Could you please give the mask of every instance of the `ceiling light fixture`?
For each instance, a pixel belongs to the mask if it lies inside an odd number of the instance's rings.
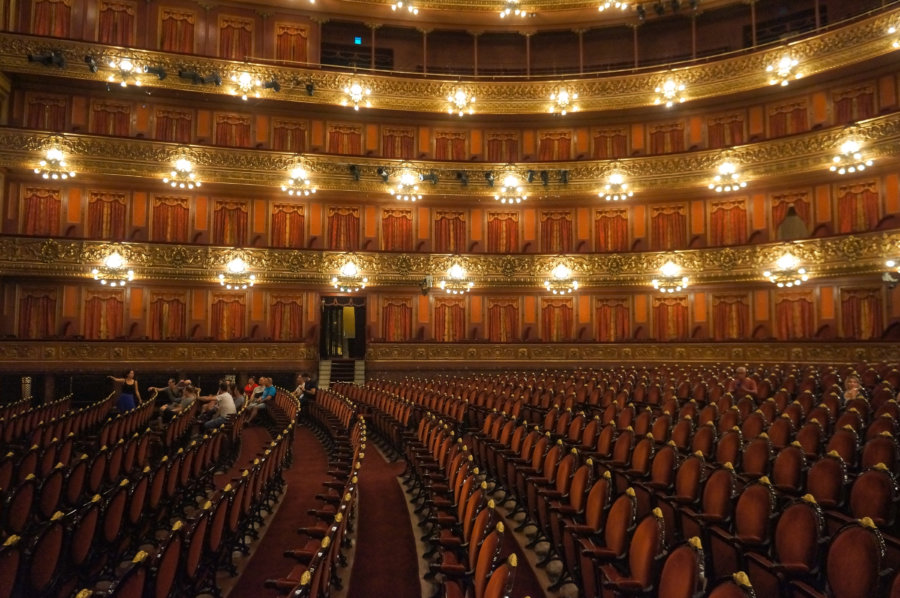
[[[603,0],[598,7],[598,11],[602,12],[611,9],[627,10],[631,5],[627,2],[616,1],[610,0]]]
[[[679,292],[688,287],[689,281],[687,277],[682,275],[682,267],[670,260],[668,260],[660,269],[660,278],[653,279],[651,282],[654,288],[664,293],[670,293]]]
[[[840,175],[851,174],[864,171],[867,168],[872,166],[874,160],[864,158],[861,151],[862,143],[856,136],[852,136],[842,142],[838,149],[838,153],[833,158],[829,170]]]
[[[572,270],[563,264],[559,264],[550,272],[550,278],[544,281],[544,285],[547,291],[551,292],[555,295],[561,295],[573,293],[578,290],[579,284],[576,280],[572,280]]]
[[[564,117],[569,111],[574,112],[578,111],[578,106],[574,103],[579,97],[577,93],[568,91],[565,86],[550,94],[551,105],[549,109],[550,113],[558,113]]]
[[[342,106],[352,105],[354,110],[358,111],[361,103],[368,107],[372,107],[369,98],[371,94],[371,89],[358,81],[353,80],[342,89],[346,96],[341,102]]]
[[[368,278],[362,275],[359,268],[352,259],[344,263],[337,275],[332,278],[331,282],[333,287],[344,293],[350,293],[357,292],[362,289],[365,289],[368,282]]]
[[[174,188],[187,189],[191,190],[201,186],[201,181],[198,179],[193,171],[193,166],[189,159],[182,157],[175,160],[174,167],[169,174],[163,177],[163,182],[168,184]]]
[[[76,173],[68,167],[62,150],[55,146],[51,146],[46,150],[44,159],[40,160],[38,167],[34,168],[34,173],[40,175],[43,179],[52,180],[64,180],[75,177]]]
[[[777,60],[766,67],[766,71],[769,75],[768,83],[771,85],[787,86],[792,79],[798,79],[802,77],[802,73],[796,70],[799,63],[797,59],[793,58],[790,52],[787,51],[779,56]]]
[[[447,278],[440,281],[438,286],[448,294],[464,294],[473,288],[474,283],[467,278],[467,272],[465,268],[455,261],[447,271]]]
[[[683,103],[686,99],[683,93],[686,89],[686,86],[673,78],[668,78],[660,85],[655,88],[655,92],[657,96],[654,101],[654,104],[659,105],[664,104],[667,109],[678,103]]]
[[[307,172],[301,165],[297,165],[290,170],[288,174],[288,180],[280,186],[282,190],[292,196],[308,196],[316,193],[316,188],[312,185]]]
[[[449,103],[448,110],[449,115],[455,113],[462,117],[465,113],[474,114],[474,109],[473,105],[476,101],[476,97],[463,88],[455,88],[454,92],[446,96]]]
[[[255,285],[256,281],[256,275],[249,273],[249,265],[240,257],[235,257],[225,265],[225,272],[219,274],[218,278],[221,286],[224,286],[228,290],[244,290]]]
[[[416,7],[411,4],[398,1],[391,5],[392,11],[400,11],[405,7],[407,12],[413,15],[418,15],[419,11]]]
[[[805,268],[801,266],[800,261],[791,252],[786,252],[776,261],[774,270],[765,270],[762,275],[779,287],[789,287],[798,286],[803,282],[807,281],[809,277]]]
[[[513,172],[509,172],[503,176],[499,192],[494,194],[494,199],[504,204],[519,204],[527,199],[527,193],[524,192],[520,177]]]
[[[725,160],[717,168],[717,173],[714,177],[712,182],[708,185],[708,188],[717,192],[732,192],[746,187],[746,181],[742,180],[742,176],[736,164],[729,160]]]
[[[523,17],[528,16],[527,12],[519,6],[519,0],[505,0],[503,8],[500,10],[499,15],[501,18],[505,18],[509,16]]]
[[[615,171],[608,176],[607,181],[602,191],[597,195],[607,201],[614,201],[625,200],[635,195],[629,187],[622,173]]]
[[[422,180],[422,176],[407,166],[402,167],[394,185],[389,188],[389,193],[398,200],[414,202],[423,198],[419,191],[419,184]]]
[[[108,66],[114,71],[107,78],[108,83],[117,83],[122,87],[127,87],[129,80],[136,86],[141,86],[142,82],[137,76],[145,71],[139,67],[129,58],[122,58],[120,59],[112,59],[108,62]]]
[[[122,256],[118,251],[114,250],[105,257],[101,265],[92,270],[93,277],[103,285],[107,285],[111,287],[121,287],[134,280],[134,274],[133,270],[127,268],[127,264]]]

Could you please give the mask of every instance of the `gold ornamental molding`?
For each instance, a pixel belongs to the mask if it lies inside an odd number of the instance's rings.
[[[93,43],[2,33],[0,37],[0,72],[27,73],[50,77],[105,81],[103,72],[93,74],[83,58],[91,55],[99,65],[126,57],[135,62],[165,69],[169,76],[161,81],[154,77],[145,77],[144,86],[207,94],[232,95],[228,79],[234,73],[245,72],[263,81],[277,80],[281,87],[280,93],[265,92],[261,98],[309,104],[339,105],[351,77],[371,89],[372,109],[446,114],[446,98],[460,83],[457,78],[426,78],[409,73],[391,75],[327,71],[310,68],[292,68],[117,47]],[[645,70],[638,73],[618,74],[566,75],[566,86],[578,92],[580,111],[606,111],[650,106],[654,104],[655,89],[671,76],[687,86],[686,95],[690,100],[723,97],[770,87],[766,67],[788,47],[805,76],[860,64],[895,51],[886,30],[898,20],[900,9],[895,9],[783,46],[767,47],[754,52],[683,67]],[[464,83],[478,99],[478,114],[545,114],[548,99],[561,83],[559,78],[487,80],[471,77]],[[49,67],[26,60],[29,54],[41,54],[53,50],[66,59],[65,68]],[[179,71],[191,71],[203,77],[217,72],[223,82],[222,86],[195,84],[178,76]],[[305,91],[310,83],[315,91],[311,96]]]
[[[81,175],[138,177],[157,180],[170,171],[175,158],[188,156],[203,183],[262,186],[277,189],[282,185],[288,170],[296,164],[297,156],[289,153],[263,150],[181,145],[147,140],[74,134],[48,134],[30,130],[0,127],[0,167],[31,170],[36,166],[51,139],[65,152],[72,167]],[[524,187],[531,197],[541,201],[596,193],[613,167],[626,176],[632,186],[644,192],[705,187],[724,156],[722,150],[706,150],[608,161],[529,162],[515,165],[523,176],[525,170],[549,171],[549,184],[532,183]],[[508,164],[480,162],[406,161],[359,156],[308,154],[303,156],[304,167],[319,190],[388,194],[388,188],[377,172],[383,166],[398,168],[405,162],[420,173],[435,173],[439,184],[423,183],[420,189],[425,196],[492,197],[494,190],[485,184],[483,175],[490,171],[496,174],[508,168]],[[739,164],[744,175],[751,183],[757,179],[826,172],[836,149],[847,135],[844,127],[832,127],[824,130],[730,148],[728,157]],[[897,112],[859,122],[854,131],[866,141],[866,155],[881,164],[900,155],[900,116]],[[471,182],[466,187],[460,184],[456,176],[458,171],[468,171]],[[358,168],[359,180],[350,172],[350,164]],[[561,183],[561,171],[567,172],[568,184]]]
[[[270,370],[280,368],[295,369],[300,365],[314,364],[318,359],[317,347],[311,344],[274,342],[201,342],[197,341],[155,342],[130,340],[124,341],[10,341],[0,344],[0,371],[20,371],[30,368],[56,372],[67,371],[106,371],[113,364],[127,364],[137,370],[155,368],[183,369],[188,362],[193,372],[214,370],[219,372],[223,366],[234,372],[236,362],[240,362],[242,368]]]
[[[454,262],[460,262],[479,289],[535,289],[551,271],[562,259],[583,288],[650,288],[650,281],[666,261],[675,261],[691,279],[691,285],[763,282],[762,272],[770,268],[788,249],[805,266],[813,280],[877,274],[883,271],[884,258],[900,253],[900,230],[804,240],[799,242],[677,251],[615,254],[521,255],[471,254],[456,256],[439,254],[355,252],[352,259],[369,279],[369,287],[396,286],[421,288],[428,276],[441,277]],[[85,279],[90,277],[89,271],[115,248],[135,272],[135,284],[145,281],[174,281],[218,283],[217,274],[238,251],[260,284],[326,286],[349,257],[345,252],[269,249],[234,249],[229,247],[92,241],[6,236],[0,238],[0,276]]]
[[[552,367],[568,368],[574,363],[581,366],[592,363],[601,364],[692,363],[723,363],[826,364],[900,362],[900,344],[893,342],[793,342],[788,343],[754,342],[729,343],[725,342],[691,342],[679,341],[670,343],[512,343],[508,344],[456,343],[368,343],[365,367],[370,374],[390,370],[488,370],[510,365],[521,368]]]

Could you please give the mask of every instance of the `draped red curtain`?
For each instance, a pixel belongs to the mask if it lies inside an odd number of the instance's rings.
[[[227,59],[244,60],[253,55],[253,21],[231,17],[219,17],[219,57]]]
[[[302,302],[302,296],[273,296],[270,311],[270,332],[274,341],[298,341],[303,339]]]
[[[847,124],[872,117],[876,115],[875,102],[875,92],[873,86],[866,86],[845,90],[835,93],[833,101],[835,120],[835,124]]]
[[[389,251],[413,251],[413,214],[411,209],[400,209],[384,208],[382,211],[382,249]]]
[[[710,118],[707,123],[707,142],[710,149],[720,148],[743,144],[745,142],[744,137],[744,122],[741,115],[734,114],[721,117]]]
[[[111,340],[122,336],[124,332],[124,293],[107,291],[89,291],[85,302],[84,333],[85,338],[89,340]]]
[[[155,138],[160,141],[165,141],[181,143],[190,143],[192,139],[193,112],[186,110],[163,108],[158,108],[155,114],[156,125],[155,130]]]
[[[841,313],[842,333],[843,337],[859,340],[872,340],[881,338],[884,328],[884,312],[882,302],[882,290],[878,288],[866,288],[862,289],[841,289]]]
[[[776,295],[775,306],[775,319],[776,339],[783,340],[811,338],[815,332],[815,315],[813,299],[811,293],[807,292],[794,293],[788,292],[783,292]]]
[[[440,297],[435,299],[434,306],[434,339],[439,342],[458,342],[466,339],[465,330],[465,308],[462,299]]]
[[[555,132],[541,132],[540,134],[538,155],[540,160],[544,161],[559,160],[568,160],[571,158],[572,138],[572,133],[568,131],[559,131]]]
[[[685,140],[684,127],[682,123],[673,123],[671,124],[651,127],[650,138],[650,146],[652,154],[659,154],[681,152],[685,151]]]
[[[362,131],[361,127],[351,125],[347,126],[341,125],[331,125],[329,129],[328,140],[328,151],[332,153],[346,155],[362,155]]]
[[[804,222],[809,230],[811,229],[811,208],[809,192],[804,191],[780,195],[773,196],[771,201],[772,209],[772,220],[774,230],[777,230],[783,221],[790,207],[793,206],[798,215]]]
[[[519,251],[519,214],[516,212],[488,212],[487,217],[487,251],[490,253],[514,253]]]
[[[186,295],[182,293],[151,293],[148,331],[148,335],[151,340],[179,340],[186,338]]]
[[[134,44],[135,32],[136,4],[132,2],[116,1],[107,1],[101,0],[98,17],[98,41],[102,43],[123,46],[130,46]]]
[[[838,187],[837,192],[838,221],[837,228],[839,233],[864,232],[874,229],[877,225],[879,220],[879,198],[876,181],[867,181]]]
[[[22,229],[23,234],[30,235],[58,236],[60,228],[61,193],[59,189],[37,188],[26,188],[23,201],[24,214]]]
[[[251,116],[247,115],[233,114],[216,114],[215,121],[215,143],[218,145],[232,147],[249,147],[252,141],[251,132]]]
[[[669,206],[651,207],[651,237],[654,250],[660,250],[681,249],[687,247],[687,219],[685,206],[681,205]]]
[[[464,212],[455,212],[439,210],[435,212],[434,231],[434,252],[439,253],[459,253],[466,251],[466,225]]]
[[[595,234],[595,251],[602,252],[619,252],[628,250],[628,211],[624,208],[609,208],[607,209],[600,209],[595,212],[594,230]]]
[[[353,251],[359,249],[360,237],[360,221],[359,208],[355,207],[328,207],[329,249],[341,251]]]
[[[194,30],[195,16],[194,12],[160,7],[160,49],[167,52],[194,53]]]
[[[686,339],[689,335],[689,315],[687,297],[653,297],[653,324],[655,338],[659,341],[681,339]]]
[[[187,242],[189,231],[189,197],[179,197],[155,196],[152,201],[150,240],[156,242]]]
[[[627,298],[598,298],[596,306],[596,319],[598,328],[597,339],[601,342],[619,342],[629,339],[631,335],[630,311]]]
[[[713,201],[710,207],[710,221],[709,242],[711,246],[737,245],[746,243],[748,236],[747,231],[748,219],[745,199]]]
[[[573,298],[544,298],[541,302],[542,338],[545,342],[563,342],[573,340],[574,314]]]
[[[307,63],[308,45],[308,33],[305,27],[290,24],[280,23],[276,23],[275,27],[276,35],[276,41],[275,54],[276,60],[288,61],[302,63]]]
[[[491,162],[513,162],[518,161],[519,153],[519,139],[517,133],[501,133],[491,132],[487,134],[487,160]]]
[[[809,129],[808,118],[808,110],[805,102],[800,103],[793,103],[771,107],[769,113],[769,131],[770,137],[779,137],[804,132]]]
[[[33,129],[56,131],[66,131],[67,102],[66,97],[44,94],[39,95],[26,93],[26,127]]]
[[[750,313],[749,298],[745,295],[713,295],[712,299],[713,313],[713,335],[715,340],[739,340],[748,338],[750,331]]]
[[[413,129],[401,129],[383,128],[382,145],[382,157],[389,158],[412,159],[415,155],[415,138]]]
[[[488,300],[488,341],[496,343],[507,343],[519,340],[519,300],[515,298],[493,298]]]
[[[243,247],[247,243],[248,229],[248,205],[243,202],[216,200],[214,206],[213,244]]]
[[[131,105],[100,101],[92,103],[92,107],[90,127],[90,132],[94,134],[104,135],[125,136],[130,136],[131,110]]]
[[[572,211],[542,211],[540,216],[541,242],[541,251],[545,253],[568,253],[572,251],[574,222]]]
[[[382,338],[387,342],[403,342],[412,339],[412,298],[403,298],[385,297],[382,306]]]
[[[272,238],[271,243],[272,247],[302,249],[304,245],[305,222],[303,205],[291,204],[275,204],[273,208],[271,229]]]
[[[307,127],[307,122],[298,120],[286,119],[273,119],[273,149],[280,151],[288,151],[296,153],[301,153],[306,151]]]
[[[34,0],[32,14],[32,25],[31,30],[34,35],[58,37],[65,38],[69,37],[71,22],[71,14],[72,0]]]
[[[51,337],[57,334],[57,293],[55,289],[23,289],[19,302],[18,335],[19,339],[39,339]]]
[[[612,130],[597,130],[593,132],[593,148],[592,157],[595,159],[613,159],[625,157],[627,154],[627,136],[624,129],[614,129]]]
[[[435,159],[440,160],[467,160],[466,147],[466,132],[458,131],[444,131],[438,130],[434,132],[435,138]]]
[[[88,204],[88,226],[89,236],[102,239],[121,241],[125,239],[126,231],[126,198],[124,193],[96,192],[90,192]]]
[[[245,335],[245,329],[246,307],[244,298],[231,295],[214,295],[213,302],[211,306],[211,316],[210,327],[211,335],[216,340],[228,341],[242,339]]]

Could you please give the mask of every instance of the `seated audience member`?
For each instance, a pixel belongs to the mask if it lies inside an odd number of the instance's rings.
[[[866,398],[865,389],[862,387],[860,378],[855,374],[850,374],[844,382],[843,397],[846,402],[857,398]]]
[[[116,409],[121,413],[133,410],[142,401],[139,391],[138,383],[135,378],[134,370],[129,370],[123,379],[112,376],[107,376],[119,387],[119,397],[116,404]]]
[[[727,389],[737,400],[745,396],[749,396],[753,398],[757,398],[758,388],[755,381],[747,376],[747,371],[746,367],[740,366],[736,369],[736,375],[730,382]]]
[[[235,385],[232,392],[236,409],[239,412],[246,402],[246,398],[244,394],[244,390],[238,385]]]
[[[191,385],[181,388],[181,395],[179,399],[175,404],[163,405],[160,409],[160,415],[163,421],[171,421],[179,413],[189,408],[194,401],[198,398],[199,390]]]
[[[315,400],[317,388],[317,381],[313,379],[309,373],[305,372],[301,374],[302,386],[303,390],[302,393],[298,398],[300,399],[301,409],[309,402]]]
[[[260,377],[260,385],[264,387],[258,400],[249,402],[246,408],[249,412],[249,416],[245,423],[248,425],[255,420],[260,410],[264,410],[268,408],[267,406],[268,402],[274,399],[277,391],[270,377]]]
[[[305,387],[306,378],[304,378],[304,374],[298,374],[295,381],[297,386],[296,387],[291,394],[298,399],[302,397]]]
[[[258,386],[255,376],[250,376],[243,390],[245,396],[249,401],[253,397],[255,390]]]
[[[204,410],[211,412],[211,419],[203,423],[203,429],[208,430],[213,429],[221,426],[227,421],[227,417],[236,413],[235,403],[233,397],[228,391],[228,382],[225,380],[220,380],[218,394],[206,397],[200,397],[199,400],[207,404]]]
[[[169,378],[166,387],[148,387],[148,391],[155,391],[158,393],[156,403],[162,407],[168,405],[177,405],[180,401],[183,388],[178,386],[178,384],[174,378]]]
[[[248,394],[249,400],[253,402],[257,402],[260,400],[265,389],[265,385],[264,383],[265,377],[261,376],[257,378],[258,382],[253,389],[251,393]]]

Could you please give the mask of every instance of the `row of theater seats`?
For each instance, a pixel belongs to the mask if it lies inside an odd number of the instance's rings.
[[[35,407],[30,407],[30,400],[22,400],[0,408],[0,438],[4,445],[24,442],[32,432],[46,421],[53,420],[65,415],[69,412],[71,400],[71,394],[57,400]],[[105,417],[105,413],[99,417]],[[58,433],[57,437],[61,437]]]
[[[305,542],[284,552],[284,556],[294,562],[284,577],[270,579],[265,582],[265,587],[296,598],[327,596],[333,589],[342,589],[342,583],[336,566],[348,564],[342,551],[349,545],[348,536],[353,530],[359,481],[367,442],[365,421],[358,413],[353,403],[324,389],[320,389],[314,402],[308,404],[309,412],[303,417],[326,449],[329,463],[329,480],[323,483],[323,492],[315,496],[320,506],[308,512],[316,519],[315,525],[298,528],[297,533],[305,538]]]
[[[581,438],[579,444],[582,449],[586,449],[594,454],[597,464],[592,464],[592,468],[598,471],[603,470],[610,472],[610,483],[618,494],[629,493],[628,486],[633,483],[637,484],[642,483],[648,486],[651,492],[645,492],[645,499],[641,501],[644,506],[638,512],[645,515],[649,509],[659,508],[662,513],[662,508],[653,506],[658,499],[660,505],[675,504],[677,510],[674,515],[670,512],[667,516],[662,518],[669,529],[675,531],[675,535],[670,531],[670,537],[676,535],[683,536],[684,532],[681,525],[681,515],[687,507],[694,507],[701,521],[708,517],[719,517],[718,521],[721,537],[731,534],[733,540],[738,531],[732,526],[745,519],[737,515],[736,502],[743,513],[751,508],[746,505],[755,504],[750,502],[750,496],[775,495],[776,492],[767,478],[759,472],[750,472],[756,475],[747,475],[740,477],[731,462],[716,463],[706,463],[703,454],[685,455],[687,451],[681,452],[675,447],[664,445],[657,456],[653,460],[654,468],[634,467],[634,459],[637,455],[639,461],[649,462],[650,458],[654,457],[653,451],[656,444],[652,438],[642,437],[636,445],[634,441],[635,437],[634,430],[628,426],[620,430],[610,421],[604,429],[610,429],[612,434],[607,434],[607,440],[616,439],[613,443],[619,450],[618,461],[611,453],[615,451],[592,450],[598,447],[589,442],[585,442]],[[526,504],[525,508],[540,524],[540,528],[546,533],[548,529],[547,516],[541,518],[539,507],[540,502],[536,502],[536,497],[541,493],[533,491],[542,489],[526,483],[528,481],[542,480],[542,483],[556,486],[553,492],[562,492],[562,488],[571,482],[571,476],[564,473],[557,477],[553,475],[546,475],[545,469],[553,469],[563,462],[561,455],[565,453],[562,447],[567,447],[562,436],[563,429],[552,428],[545,431],[546,435],[539,429],[536,434],[547,440],[538,448],[533,447],[535,443],[532,439],[532,446],[526,450],[521,447],[516,452],[514,445],[501,445],[506,450],[517,456],[519,460],[517,463],[521,468],[527,464],[528,469],[515,472],[517,477],[510,479],[508,463],[505,469],[507,476],[501,481],[515,490],[510,494]],[[392,398],[405,392],[409,396],[416,396],[415,392],[410,395],[408,388],[416,384],[411,382],[407,384],[387,383],[380,383],[370,384],[368,389],[355,389],[345,388],[349,395],[359,399],[363,402],[369,404],[377,403],[383,406],[389,402],[386,397]],[[851,497],[852,516],[860,516],[860,511],[878,510],[877,502],[882,501],[882,507],[893,502],[890,498],[884,499],[882,494],[880,499],[864,501],[854,501]],[[669,476],[680,478],[669,483],[671,484],[667,489],[665,483],[658,480],[650,480],[649,470],[654,469],[660,472],[667,470],[673,472],[678,459],[684,459],[684,463],[679,466],[677,476]],[[890,482],[892,478],[886,466],[881,466],[865,472],[856,481],[854,485],[860,484],[862,480],[878,479]],[[478,436],[483,437],[486,442],[499,442],[503,433],[492,426],[487,426],[469,440],[477,443]],[[690,493],[690,498],[685,495],[679,495],[675,490],[676,482],[681,482],[682,486],[686,484],[686,480],[693,477],[686,474],[681,475],[682,468],[685,472],[691,471],[695,472],[693,476],[695,482],[692,486],[698,489]],[[710,503],[715,503],[714,496],[718,496],[718,500],[724,513],[706,512],[704,499],[708,494]],[[509,420],[513,422],[510,427],[500,427],[507,430],[505,440],[510,441],[510,436],[516,436],[512,432],[512,428],[525,430],[527,426],[520,426],[513,420]],[[373,386],[391,387],[391,391],[379,396],[373,401]],[[768,441],[764,433],[757,445],[763,446],[766,450],[759,452],[764,452],[771,456],[771,449],[768,445]],[[771,539],[767,538],[759,544],[765,549],[761,552],[771,555]],[[487,459],[489,474],[496,475],[500,472],[505,471],[503,467],[490,468],[491,459]],[[791,497],[791,493],[786,493],[781,496],[780,501],[793,501],[799,504],[800,500]],[[738,489],[745,486],[755,489],[744,498],[743,492],[738,493]],[[408,408],[412,402],[407,399],[395,399],[399,405],[404,405]],[[828,462],[835,460],[835,455],[825,455],[821,462]],[[713,537],[704,529],[700,536],[707,539],[706,544],[710,542],[709,538]],[[577,567],[577,563],[569,562],[566,566],[570,573]],[[632,489],[630,493],[635,495],[635,509],[638,509],[638,492]],[[892,564],[897,560],[889,553],[885,562]],[[719,567],[719,573],[723,574],[730,565],[724,564]],[[859,497],[869,497],[873,493],[860,491]],[[693,426],[684,426],[692,432],[687,436],[693,441]],[[821,589],[824,579],[820,576],[815,579]],[[812,544],[824,540],[823,531]],[[884,527],[888,527],[889,519],[882,518],[881,522]],[[559,437],[555,444],[551,436],[554,431]],[[767,531],[771,531],[771,522],[763,518],[767,523],[766,527]],[[873,518],[863,519],[869,524],[873,524]],[[518,441],[527,436],[524,432],[519,435]],[[719,558],[718,563],[727,563],[727,559]],[[616,472],[616,482],[612,481],[612,472]],[[776,504],[780,499],[777,495],[771,504]],[[691,421],[691,417],[685,417],[680,421]],[[453,397],[450,402],[458,401],[460,397]],[[389,418],[388,410],[384,410],[385,418]],[[876,538],[877,530],[870,535]],[[728,432],[740,432],[739,428]],[[522,497],[531,497],[531,502]],[[439,386],[431,382],[432,388]],[[797,488],[797,493],[801,492],[803,488]],[[765,491],[756,489],[758,487],[765,488]],[[668,460],[668,466],[661,465]],[[774,511],[769,509],[768,513],[772,515]],[[617,438],[613,435],[617,433],[621,435]],[[809,587],[815,587],[817,583],[813,583]],[[890,540],[889,546],[896,543]],[[652,485],[661,483],[662,487]],[[877,438],[886,438],[880,434]],[[833,527],[828,531],[835,532]],[[376,415],[375,422],[380,419]],[[699,491],[702,484],[703,492]],[[814,502],[815,498],[807,499]],[[552,535],[551,529],[547,535]],[[842,577],[837,574],[836,579]],[[751,525],[746,522],[742,525]],[[655,463],[658,458],[660,463]],[[833,575],[828,575],[829,580]],[[376,411],[382,411],[379,407]],[[637,450],[639,446],[643,450]],[[827,574],[834,571],[826,571]],[[493,430],[494,436],[490,435]],[[843,513],[844,517],[849,514]],[[557,548],[560,543],[556,542]],[[723,492],[722,488],[728,490]],[[569,472],[573,471],[568,467]],[[769,461],[764,459],[764,463]],[[708,476],[707,481],[703,481]],[[834,533],[833,538],[837,537]]]
[[[219,569],[233,570],[231,558],[234,547],[246,549],[244,538],[260,521],[259,513],[272,504],[282,485],[280,470],[289,459],[292,424],[231,484],[220,490],[212,480],[215,473],[228,465],[229,453],[227,432],[216,430],[195,439],[188,438],[195,410],[187,410],[156,437],[146,426],[109,446],[96,447],[105,430],[116,431],[103,437],[108,439],[131,431],[136,422],[146,423],[144,411],[136,410],[82,429],[78,437],[72,431],[66,439],[90,450],[66,461],[63,442],[54,457],[61,460],[40,481],[33,472],[16,482],[32,459],[15,462],[9,491],[4,491],[2,546],[0,550],[0,597],[18,596],[59,597],[77,595],[154,596],[184,595],[205,589],[217,592],[214,573]],[[296,414],[296,399],[281,397],[281,402]],[[27,452],[50,451],[57,447],[53,443],[46,448],[33,447]],[[122,568],[122,560],[130,561],[132,565]]]

